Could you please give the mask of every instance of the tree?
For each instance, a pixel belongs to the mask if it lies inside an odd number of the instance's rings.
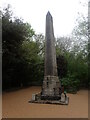
[[[72,32],[72,37],[74,45],[74,46],[78,46],[78,52],[83,51],[83,53],[85,49],[85,52],[88,52],[87,46],[88,44],[88,20],[86,16],[85,18],[82,14],[77,20],[77,25],[75,27]]]
[[[75,68],[77,69],[77,75],[81,82],[81,84],[86,85],[84,86],[88,86],[88,24],[87,17],[81,16],[83,17],[78,18],[77,21],[77,25],[72,32],[72,38],[74,42],[74,47],[72,49],[72,53],[75,54],[75,59],[76,63],[75,67],[76,66]]]
[[[64,54],[65,52],[69,52],[71,50],[73,41],[72,40],[70,37],[66,37],[65,36],[57,38],[56,39],[56,50],[57,54]],[[59,50],[59,51],[58,52],[58,50]]]
[[[66,76],[67,72],[67,61],[63,55],[59,55],[58,57],[57,55],[57,65],[58,75],[60,79]]]
[[[44,65],[42,56],[39,54],[40,50],[39,46],[38,45],[35,41],[24,41],[22,45],[22,50],[21,48],[22,51],[20,52],[24,54],[22,54],[22,60],[23,58],[25,62],[24,63],[26,62],[26,64],[27,62],[26,67],[23,71],[25,71],[26,74],[25,77],[23,76],[24,79],[23,82],[26,83],[26,77],[27,79],[27,83],[33,85],[40,85],[42,83],[43,77],[43,72],[44,68],[43,67]]]
[[[8,7],[3,10],[5,11],[2,11],[2,53],[3,51],[2,55],[3,63],[2,67],[3,77],[3,87],[8,87],[6,88],[12,87],[16,85],[18,83],[19,86],[20,82],[18,79],[18,75],[19,75],[20,78],[20,75],[18,74],[17,73],[18,69],[23,70],[19,68],[22,68],[22,63],[20,49],[23,42],[24,40],[29,41],[32,36],[34,35],[34,31],[28,23],[24,23],[21,19],[17,18],[16,17],[13,21],[12,16],[12,12],[8,9],[10,9],[8,5]]]
[[[74,90],[73,89],[75,87],[75,89],[79,88],[77,87],[76,88],[75,85],[77,86],[77,85],[79,82],[80,86],[87,87],[88,85],[88,25],[87,18],[81,17],[83,18],[79,17],[81,18],[78,18],[77,22],[77,26],[75,26],[74,30],[73,28],[72,35],[69,37],[63,37],[57,38],[56,43],[56,49],[57,57],[62,55],[65,59],[66,62],[67,60],[67,74],[64,76],[63,76],[61,80],[64,85],[65,83],[66,89],[68,86],[68,91],[70,87],[69,85],[71,81],[72,84],[70,85],[73,86],[73,88],[72,87],[70,89]],[[58,65],[59,69],[61,68]],[[77,83],[75,84],[73,83]]]
[[[39,47],[39,51],[40,49],[39,54],[40,55],[44,58],[45,48],[45,38],[43,34],[35,34],[34,37],[34,39],[36,43]]]

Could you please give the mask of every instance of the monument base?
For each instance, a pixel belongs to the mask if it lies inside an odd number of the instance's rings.
[[[60,100],[61,98],[61,96],[46,96],[48,95],[44,96],[46,95],[41,95],[41,100]]]
[[[54,97],[56,96],[50,96],[52,97],[48,96],[45,97],[44,95],[43,98],[40,93],[35,95],[34,93],[32,96],[32,100],[29,101],[29,103],[34,103],[47,104],[53,104],[64,105],[68,105],[69,103],[69,97],[66,96],[66,98],[64,95],[58,96]]]

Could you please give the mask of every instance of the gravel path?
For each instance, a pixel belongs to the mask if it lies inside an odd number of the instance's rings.
[[[69,100],[69,105],[59,105],[45,104],[41,104],[29,103],[27,102],[31,99],[32,93],[36,93],[40,92],[41,88],[42,87],[28,87],[30,88],[22,89],[17,91],[5,93],[3,93],[2,100],[2,106],[3,118],[88,118],[88,90],[81,90],[76,94],[66,94],[69,96],[70,102]]]

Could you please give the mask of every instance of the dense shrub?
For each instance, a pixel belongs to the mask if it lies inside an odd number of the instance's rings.
[[[61,79],[61,84],[65,86],[64,87],[65,91],[73,93],[74,93],[78,92],[76,91],[79,90],[80,82],[80,80],[75,77],[77,76],[73,75],[67,74],[67,76]]]

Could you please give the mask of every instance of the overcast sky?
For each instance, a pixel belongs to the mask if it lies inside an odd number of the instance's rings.
[[[36,32],[37,33],[41,33],[45,34],[45,22],[46,14],[49,10],[53,18],[54,31],[55,37],[66,35],[69,35],[72,31],[73,27],[74,29],[76,19],[78,16],[78,12],[80,13],[84,13],[82,14],[87,15],[87,7],[83,6],[83,2],[84,4],[85,2],[85,0],[0,0],[1,2],[2,7],[4,7],[8,4],[11,4],[13,11],[14,15],[23,18],[25,22],[26,21],[30,23],[32,27]],[[80,3],[81,1],[82,3]]]

